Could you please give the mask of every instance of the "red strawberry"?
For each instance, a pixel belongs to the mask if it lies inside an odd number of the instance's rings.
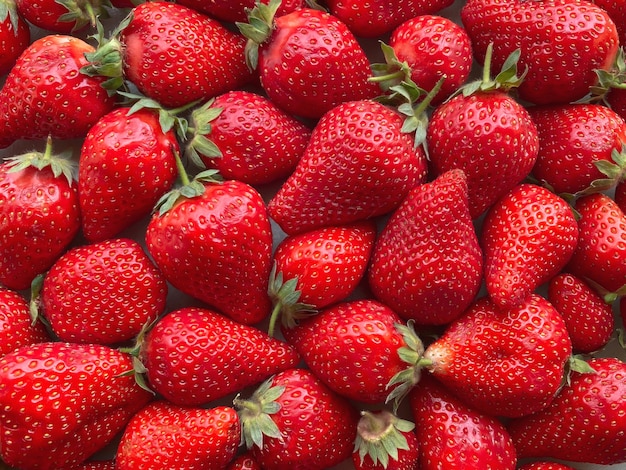
[[[519,97],[536,104],[567,103],[582,98],[597,81],[594,69],[609,69],[617,53],[619,41],[615,24],[604,10],[589,2],[576,0],[546,0],[539,2],[530,2],[522,0],[469,0],[461,9],[461,19],[469,34],[476,59],[481,62],[485,56],[488,45],[493,42],[493,64],[499,68],[514,50],[519,48],[521,52],[519,63],[520,70],[527,69],[527,74],[519,89]]]
[[[254,0],[213,0],[208,2],[201,0],[178,0],[179,3],[215,18],[221,21],[230,22],[244,22],[248,20],[247,13],[258,3]],[[275,16],[281,16],[301,8],[307,6],[306,0],[282,0]],[[268,4],[270,0],[262,0],[261,3]]]
[[[370,64],[362,48],[345,24],[336,17],[320,10],[304,8],[279,17],[274,16],[281,0],[270,0],[268,5],[258,2],[249,15],[249,23],[240,23],[239,28],[249,40],[246,52],[250,67],[258,71],[262,86],[271,101],[290,114],[307,118],[318,119],[325,113],[337,105],[349,101],[374,98],[378,93],[378,87],[367,80],[370,75]]]
[[[140,360],[145,367],[149,385],[158,393],[175,404],[193,406],[211,402],[266,379],[272,374],[296,366],[301,359],[292,347],[252,327],[237,323],[213,311],[207,309],[188,307],[171,312],[158,321],[147,334],[140,347]]]
[[[574,468],[560,463],[545,461],[537,461],[539,462],[534,462],[523,465],[517,468],[519,470],[575,470]]]
[[[29,23],[42,29],[56,33],[67,34],[71,34],[89,25],[95,26],[98,17],[106,14],[106,2],[102,0],[39,0],[34,2],[27,0],[15,0],[19,12]]]
[[[63,35],[48,35],[35,41],[25,50],[9,73],[0,92],[0,148],[6,148],[18,139],[41,139],[49,136],[60,139],[83,138],[91,126],[102,116],[111,110],[116,99],[108,94],[102,86],[103,79],[98,77],[90,77],[79,71],[89,63],[84,55],[94,50],[92,46],[79,38]]]
[[[329,111],[315,126],[309,143],[295,170],[267,205],[271,216],[287,234],[303,233],[320,227],[345,224],[388,213],[396,208],[412,188],[424,181],[426,174],[426,158],[422,147],[414,145],[414,135],[402,132],[403,118],[399,113],[379,103],[368,100],[359,100],[341,104]]]
[[[168,288],[165,279],[138,243],[132,239],[119,238],[73,248],[60,257],[50,269],[43,280],[40,299],[41,310],[54,333],[63,341],[78,343],[97,343],[110,345],[132,339],[142,330],[143,326],[156,320],[165,308]]]
[[[626,462],[626,418],[623,412],[623,407],[626,400],[626,364],[615,358],[594,358],[587,362],[596,373],[572,373],[570,384],[564,387],[547,408],[534,414],[513,420],[507,425],[520,458],[532,457],[555,458],[578,462],[585,462],[609,465]]]
[[[577,247],[567,266],[568,271],[575,275],[584,279],[589,279],[600,286],[605,290],[614,292],[626,285],[626,216],[610,197],[602,193],[597,193],[582,197],[576,200],[574,208],[581,215],[578,221],[579,233]]]
[[[0,57],[0,76],[7,74],[15,64],[18,58],[30,43],[31,39],[29,25],[19,13],[16,7],[15,0],[2,0],[0,3],[0,49],[3,53]]]
[[[72,183],[73,177],[72,163],[68,159],[52,155],[52,144],[49,138],[45,152],[31,152],[0,163],[0,284],[15,290],[28,289],[34,278],[48,269],[70,244],[80,228],[80,218],[77,187]]]
[[[570,259],[576,247],[578,236],[578,228],[574,213],[566,201],[545,188],[532,184],[520,184],[512,189],[493,205],[487,213],[482,226],[481,243],[484,254],[485,282],[488,294],[493,302],[503,308],[513,307],[523,302],[526,297],[542,284],[560,272]]]
[[[415,425],[411,422],[399,418],[389,411],[381,410],[377,411],[364,411],[357,427],[357,436],[352,458],[355,470],[418,470],[418,458],[420,451],[417,437],[414,431]]]
[[[238,415],[232,407],[220,406],[212,408],[198,408],[182,407],[163,401],[156,401],[149,404],[134,415],[124,430],[116,455],[116,469],[121,470],[177,468],[183,470],[223,470],[235,455],[240,443],[240,425]]]
[[[618,32],[620,45],[626,45],[626,2],[623,0],[591,0],[591,2],[597,5],[606,11],[615,24]]]
[[[251,452],[249,451],[244,454],[240,455],[232,461],[229,465],[226,470],[262,470],[261,466],[258,463],[253,457]]]
[[[193,112],[189,130],[187,150],[196,161],[204,166],[217,169],[224,178],[238,180],[253,185],[267,184],[288,176],[292,172],[305,149],[310,137],[310,130],[302,123],[284,112],[263,96],[245,91],[232,91],[218,96]]]
[[[626,121],[608,107],[598,104],[566,104],[558,105],[529,107],[529,111],[537,128],[539,137],[539,152],[532,173],[535,178],[546,183],[557,193],[577,193],[607,177],[602,170],[611,167],[613,154],[622,152],[622,148],[626,143]],[[619,168],[616,155],[612,180],[618,179],[622,173],[626,173],[626,168]],[[608,186],[614,185],[613,181],[606,181]],[[625,156],[621,158],[626,160],[626,147],[624,147]],[[604,186],[597,189],[606,189]]]
[[[29,306],[25,299],[17,292],[4,288],[0,287],[0,357],[5,355],[23,346],[43,342],[51,340],[41,322],[33,323],[29,311]]]
[[[561,383],[566,362],[571,354],[571,343],[563,319],[549,302],[532,293],[521,305],[507,310],[501,310],[487,298],[480,298],[458,319],[454,321],[436,341],[429,345],[424,354],[424,359],[433,362],[427,369],[462,401],[482,413],[507,417],[526,415],[543,409],[551,402]]]
[[[376,242],[368,274],[369,284],[375,296],[393,309],[404,318],[415,320],[418,324],[439,325],[448,323],[461,314],[474,299],[480,288],[482,280],[482,255],[468,209],[467,181],[462,170],[451,170],[438,177],[435,181],[415,187],[392,215]]]
[[[174,184],[177,174],[174,152],[179,148],[173,129],[165,131],[161,128],[158,112],[144,108],[130,113],[130,108],[120,107],[102,117],[89,131],[82,145],[79,163],[79,200],[81,209],[83,234],[88,241],[97,242],[114,237],[140,219],[150,214],[156,203]]]
[[[248,399],[236,398],[235,403],[240,415],[245,443],[264,470],[320,470],[327,469],[349,458],[352,453],[359,415],[355,408],[347,401],[333,393],[316,378],[310,371],[302,369],[291,369],[282,372],[267,380]]]
[[[483,414],[468,406],[451,394],[431,377],[424,376],[410,394],[411,411],[415,421],[417,438],[420,449],[420,470],[444,469],[449,470],[472,468],[485,469],[512,470],[516,468],[516,453],[511,439],[506,429],[496,418]]]
[[[129,356],[117,350],[98,345],[81,345],[57,342],[47,342],[23,347],[0,358],[0,454],[6,463],[24,470],[73,468],[104,447],[126,424],[129,419],[150,400],[151,395],[137,385],[133,377],[125,374],[134,367]]]

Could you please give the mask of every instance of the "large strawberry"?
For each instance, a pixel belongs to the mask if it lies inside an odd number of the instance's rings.
[[[314,128],[310,141],[295,170],[267,205],[271,216],[287,234],[301,233],[325,226],[344,224],[385,214],[395,209],[413,187],[423,182],[426,175],[426,159],[422,146],[414,146],[414,136],[410,133],[402,132],[404,118],[393,109],[371,100],[358,100],[338,105],[323,116]]]
[[[105,447],[126,424],[130,418],[151,399],[151,394],[139,387],[132,376],[125,374],[133,369],[130,356],[114,349],[98,345],[80,345],[58,342],[45,342],[21,348],[0,358],[0,455],[5,462],[24,470],[74,468],[97,451]]]
[[[174,152],[179,148],[173,129],[162,129],[157,111],[144,108],[131,112],[131,108],[120,107],[103,116],[89,131],[82,145],[79,162],[78,182],[83,234],[89,242],[98,242],[116,236],[126,228],[151,213],[156,203],[174,184],[177,174]]]
[[[209,2],[202,0],[178,0],[179,3],[204,13],[221,21],[230,22],[243,22],[247,21],[249,11],[256,6],[256,0],[212,0]],[[308,5],[306,0],[282,0],[275,16],[281,16]],[[270,0],[262,0],[261,3],[268,4]]]
[[[80,218],[78,192],[73,180],[74,169],[69,159],[52,154],[52,141],[48,140],[45,152],[31,152],[0,163],[0,284],[15,290],[23,290],[28,288],[35,277],[47,270],[66,249],[80,229]]]
[[[33,324],[27,301],[17,292],[4,288],[0,287],[0,357],[5,355],[23,346],[31,344],[49,341],[50,339],[41,321]]]
[[[578,462],[585,462],[609,465],[626,462],[626,418],[623,409],[626,398],[626,364],[615,358],[596,358],[588,360],[588,364],[595,372],[583,373],[572,372],[570,383],[563,388],[548,407],[534,414],[513,420],[507,425],[520,458],[533,457],[555,458]]]
[[[248,63],[252,69],[258,70],[261,84],[271,101],[291,114],[308,118],[317,119],[334,107],[344,102],[375,97],[378,93],[378,87],[367,80],[370,75],[370,64],[360,44],[344,23],[335,16],[317,9],[303,8],[279,17],[274,16],[281,0],[271,0],[267,6],[258,2],[249,15],[249,23],[240,23],[239,28],[249,40],[246,50]]]
[[[15,64],[18,58],[30,43],[31,36],[29,27],[27,22],[19,13],[16,7],[15,0],[2,0],[0,3],[0,48],[2,51],[0,58],[0,76],[7,74]]]
[[[482,254],[469,212],[467,180],[462,170],[452,170],[443,174],[433,181],[415,187],[392,215],[376,242],[368,274],[369,284],[375,296],[393,309],[405,319],[414,319],[418,324],[439,325],[448,323],[461,314],[474,299],[481,286],[483,265]]]
[[[220,406],[209,408],[183,407],[160,400],[149,404],[134,415],[125,429],[116,453],[116,470],[134,470],[140,468],[147,470],[177,469],[182,470],[223,470],[235,455],[240,443],[240,425],[238,415],[232,407]]]
[[[522,99],[538,104],[557,103],[566,103],[582,98],[597,81],[594,69],[608,69],[612,64],[617,53],[619,42],[616,26],[605,10],[585,0],[549,0],[535,1],[513,0],[470,0],[462,7],[461,14],[462,21],[470,36],[476,60],[483,61],[489,43],[494,43],[493,63],[497,67],[501,66],[512,52],[519,48],[521,52],[519,64],[521,70],[527,69],[527,74],[519,89],[519,94]]]
[[[170,312],[157,322],[139,344],[139,358],[144,366],[149,386],[168,400],[176,404],[193,406],[210,402],[239,391],[248,386],[257,384],[277,372],[296,366],[300,360],[294,348],[250,326],[242,325],[211,310],[193,307],[187,307]]]
[[[72,34],[77,31],[82,29],[89,25],[95,26],[97,17],[102,16],[106,16],[108,2],[101,0],[40,0],[35,2],[27,0],[15,0],[19,12],[29,23],[44,30],[64,34]]]
[[[21,55],[8,75],[0,93],[0,148],[6,148],[18,139],[42,139],[50,135],[54,138],[67,139],[84,137],[89,129],[98,119],[111,110],[115,102],[115,97],[109,95],[102,85],[104,78],[86,76],[79,71],[89,63],[84,55],[95,50],[92,46],[80,38],[64,35],[47,35],[31,43]]]

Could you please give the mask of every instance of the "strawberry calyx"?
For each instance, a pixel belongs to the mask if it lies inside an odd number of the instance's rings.
[[[156,396],[156,392],[150,388],[146,379],[147,370],[141,359],[141,350],[146,336],[151,329],[157,324],[161,317],[145,323],[136,337],[133,345],[128,347],[122,347],[118,348],[119,352],[130,355],[133,367],[129,370],[118,375],[121,376],[133,376],[137,385],[142,389]]]
[[[203,105],[192,111],[189,124],[185,133],[185,137],[188,141],[185,150],[185,154],[194,165],[201,168],[205,167],[201,157],[202,155],[208,158],[222,158],[222,152],[214,142],[208,138],[212,131],[212,127],[211,123],[223,112],[223,108],[213,107],[214,99],[211,99]]]
[[[607,191],[617,186],[622,181],[626,180],[626,142],[623,142],[620,149],[613,149],[611,153],[611,160],[607,160],[603,159],[594,161],[594,164],[598,170],[606,176],[606,178],[600,178],[595,180],[586,188],[574,194],[574,197],[577,197]]]
[[[2,23],[9,17],[13,32],[16,37],[19,31],[19,14],[16,5],[15,0],[0,0],[0,23]]]
[[[584,374],[594,374],[598,372],[586,361],[584,355],[574,354],[569,357],[565,364],[563,379],[557,393],[558,394],[562,389],[571,385],[571,377],[573,373]]]
[[[274,28],[274,21],[277,11],[281,4],[281,0],[270,0],[268,4],[264,4],[260,0],[256,0],[255,5],[248,14],[248,23],[240,22],[235,23],[239,30],[248,40],[245,49],[245,56],[246,62],[250,70],[256,70],[258,66],[258,62],[259,46],[269,39]]]
[[[51,136],[47,137],[45,149],[43,152],[34,151],[25,153],[20,155],[6,158],[10,172],[17,172],[29,167],[33,167],[39,170],[49,167],[55,177],[64,176],[71,186],[77,178],[77,166],[72,159],[71,151],[67,151],[56,154],[53,154],[53,144]]]
[[[50,324],[41,311],[41,298],[40,294],[45,276],[45,274],[39,274],[32,279],[30,290],[29,313],[31,320],[31,325],[34,326],[38,322],[42,323],[51,337],[55,337],[56,336],[53,331]]]
[[[111,6],[110,1],[92,0],[55,0],[69,11],[59,16],[59,21],[64,22],[70,22],[74,23],[73,31],[76,31],[88,25],[96,28],[99,17],[104,17],[108,14],[104,6]]]
[[[589,88],[589,93],[576,102],[577,103],[603,102],[608,106],[607,97],[612,89],[626,89],[626,53],[622,45],[618,50],[615,60],[609,69],[598,69],[594,70],[597,77],[597,83]]]
[[[354,451],[358,452],[361,463],[363,464],[365,456],[369,456],[375,466],[379,464],[386,468],[391,460],[398,460],[398,450],[409,450],[409,446],[406,438],[403,433],[412,431],[415,427],[414,423],[407,420],[401,419],[394,414],[386,410],[382,410],[378,412],[364,411],[361,412],[361,418],[358,423]]]

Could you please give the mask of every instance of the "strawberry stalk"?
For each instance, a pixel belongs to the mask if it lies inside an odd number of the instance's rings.
[[[363,411],[357,427],[357,436],[355,442],[355,452],[357,450],[362,464],[366,455],[370,457],[375,466],[379,464],[386,468],[391,460],[398,460],[398,450],[409,450],[409,446],[406,438],[403,433],[412,431],[415,426],[412,422],[398,418],[394,413],[384,410],[377,413],[369,411]]]
[[[490,43],[487,48],[483,65],[482,74],[481,78],[466,85],[460,88],[457,92],[462,92],[464,96],[468,96],[478,91],[485,92],[500,90],[500,91],[507,92],[512,89],[519,87],[523,81],[527,73],[527,69],[520,75],[518,75],[518,69],[517,65],[522,51],[519,48],[513,51],[506,59],[499,73],[494,77],[492,77],[491,68],[491,64],[493,53],[493,43]]]
[[[43,152],[34,151],[5,159],[9,162],[11,172],[17,172],[29,167],[34,167],[40,171],[49,166],[55,177],[64,176],[71,185],[76,178],[77,167],[71,159],[71,151],[63,152],[59,154],[53,154],[53,144],[51,136],[48,136],[45,148]]]

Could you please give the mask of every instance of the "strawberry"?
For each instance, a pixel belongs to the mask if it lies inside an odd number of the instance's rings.
[[[261,466],[257,462],[249,451],[240,455],[233,460],[225,470],[262,470]]]
[[[256,0],[213,0],[209,2],[198,0],[178,0],[178,3],[194,9],[224,22],[245,22],[248,18],[247,13],[256,6]],[[275,16],[281,16],[296,10],[307,6],[306,0],[282,0]],[[268,4],[270,0],[262,0],[261,3]]]
[[[61,256],[53,265],[43,279],[38,303],[45,318],[52,330],[60,340],[77,343],[96,343],[110,345],[132,339],[141,331],[144,325],[153,321],[164,311],[168,289],[165,279],[138,243],[132,239],[119,238],[73,248]]]
[[[601,286],[604,290],[614,292],[626,285],[626,216],[612,199],[607,194],[597,193],[578,198],[574,206],[580,217],[578,221],[579,231],[577,246],[567,266],[568,271],[581,278],[588,279]]]
[[[294,348],[250,326],[240,324],[211,310],[194,307],[186,307],[168,313],[149,330],[139,347],[139,357],[146,370],[146,375],[150,387],[174,404],[192,406],[208,403],[263,381],[273,374],[297,365],[300,360]]]
[[[367,80],[370,75],[370,63],[362,48],[345,24],[335,16],[317,9],[303,8],[276,18],[276,11],[281,4],[280,0],[270,0],[268,6],[257,1],[255,8],[249,14],[249,23],[238,23],[240,31],[249,39],[246,49],[246,58],[251,69],[258,71],[262,87],[271,101],[290,114],[306,118],[317,119],[337,105],[349,101],[374,98],[378,93],[378,87]]]
[[[546,0],[539,2],[530,2],[522,0],[470,0],[461,8],[461,19],[471,39],[475,57],[480,63],[485,56],[488,45],[493,42],[493,62],[495,67],[500,67],[514,50],[520,49],[519,66],[521,70],[527,69],[527,74],[518,91],[521,99],[537,104],[566,103],[582,98],[597,81],[594,69],[609,69],[617,53],[619,42],[616,26],[605,10],[589,2],[576,0]]]
[[[23,347],[0,358],[0,454],[7,464],[24,469],[47,469],[74,468],[93,454],[106,446],[136,412],[145,406],[151,397],[150,393],[140,388],[132,376],[124,374],[133,368],[130,356],[114,349],[99,345],[82,345],[58,342],[45,342]]]
[[[564,387],[548,407],[534,414],[512,420],[507,426],[520,458],[532,457],[555,458],[576,462],[585,462],[608,465],[626,462],[626,419],[623,412],[623,405],[626,399],[626,365],[617,358],[593,358],[588,361],[589,366],[596,372],[588,373],[572,372],[570,384]]]
[[[418,444],[421,450],[419,462],[421,470],[431,470],[444,468],[448,470],[471,468],[509,470],[515,469],[517,460],[512,440],[502,423],[493,417],[479,412],[456,398],[432,377],[424,376],[410,394],[411,411],[415,421]]]
[[[305,149],[310,137],[309,128],[280,109],[265,97],[248,91],[232,91],[218,96],[193,112],[188,132],[187,150],[198,164],[217,169],[224,178],[237,180],[253,185],[267,184],[286,177],[292,172]]]
[[[575,470],[574,468],[560,463],[545,461],[537,461],[520,466],[517,470]]]
[[[516,417],[539,411],[549,405],[561,384],[566,362],[571,354],[571,344],[564,321],[549,302],[536,294],[531,294],[519,306],[506,310],[500,309],[486,297],[480,298],[459,318],[449,325],[441,336],[427,347],[422,359],[432,362],[427,368],[445,387],[468,405],[485,414],[507,417]]]
[[[580,278],[568,273],[561,273],[553,278],[549,284],[548,299],[564,319],[575,352],[590,353],[602,349],[611,339],[615,327],[615,323],[612,306],[603,299],[593,288]]]
[[[17,292],[12,290],[0,287],[0,357],[5,355],[23,346],[43,342],[51,340],[41,322],[33,323],[30,315],[29,306],[25,299]]]
[[[211,174],[200,174],[191,183],[183,170],[181,174],[183,185],[165,196],[158,212],[154,213],[148,224],[145,237],[148,251],[169,282],[177,289],[216,308],[228,316],[242,323],[251,324],[258,323],[270,314],[271,302],[267,292],[271,267],[272,233],[266,206],[260,194],[251,186],[235,180],[219,182],[211,178]]]
[[[72,34],[84,28],[89,25],[95,26],[96,18],[100,16],[106,16],[106,2],[102,0],[40,0],[35,2],[26,0],[15,0],[19,12],[29,23],[44,30],[62,34]]]
[[[177,468],[183,470],[223,470],[234,456],[240,443],[240,427],[238,415],[232,407],[220,406],[209,408],[199,408],[183,407],[159,400],[149,404],[134,415],[125,429],[118,447],[116,457],[116,468],[120,470]]]
[[[490,208],[483,221],[481,237],[481,244],[484,254],[484,275],[487,292],[494,303],[503,308],[513,307],[523,302],[526,297],[538,287],[560,272],[572,256],[578,240],[578,225],[573,211],[567,202],[547,189],[537,185],[524,183],[513,188]]]
[[[89,131],[83,142],[80,154],[78,179],[79,196],[82,218],[82,230],[86,239],[93,243],[115,237],[138,220],[150,214],[156,203],[174,184],[177,174],[174,152],[178,151],[178,143],[173,130],[163,130],[159,121],[159,114],[155,111],[144,108],[136,111],[132,108],[120,107],[103,116]]]
[[[111,110],[116,101],[114,96],[109,96],[102,86],[103,79],[99,77],[89,77],[79,71],[89,63],[84,55],[94,50],[93,46],[79,38],[65,35],[49,35],[36,40],[27,47],[9,73],[0,92],[0,148],[6,148],[18,139],[41,139],[49,136],[60,139],[70,139],[84,137],[91,126],[102,116]]]
[[[65,155],[52,155],[52,142],[49,138],[44,152],[30,152],[0,163],[0,284],[15,290],[28,289],[36,276],[47,270],[66,249],[80,230],[80,218],[77,187],[72,183],[74,170],[72,164]]]
[[[622,118],[626,120],[626,59],[623,44],[618,51],[617,55],[613,64],[608,70],[602,69],[598,69],[595,71],[597,75],[597,84],[591,87],[589,92],[582,101],[593,102],[599,101],[603,104],[607,105]]]
[[[591,0],[591,2],[597,5],[606,11],[615,24],[618,32],[620,45],[626,45],[626,2],[623,0]]]
[[[15,64],[18,58],[29,45],[31,38],[29,26],[25,19],[19,13],[16,7],[15,0],[2,0],[0,3],[0,48],[3,52],[0,58],[0,76],[7,74]]]
[[[435,175],[440,175],[452,169],[459,168],[465,172],[468,182],[470,216],[475,220],[496,201],[526,177],[535,163],[539,145],[537,131],[527,110],[506,91],[518,86],[522,79],[516,75],[516,54],[512,54],[500,73],[494,78],[490,77],[490,54],[486,58],[482,78],[463,87],[462,91],[435,108],[427,129],[426,141],[432,167]]]
[[[295,170],[268,203],[269,214],[287,234],[292,235],[327,226],[346,224],[388,213],[396,208],[412,188],[426,180],[426,158],[422,146],[414,146],[414,136],[410,133],[402,132],[403,117],[393,109],[371,100],[359,100],[340,104],[323,116],[314,128],[308,145]]]
[[[315,377],[310,371],[302,369],[289,369],[277,374],[265,382],[247,399],[236,397],[235,405],[239,412],[245,444],[251,450],[254,457],[264,470],[320,470],[327,469],[351,457],[359,417],[359,413],[348,401],[332,392]]]
[[[546,183],[557,193],[579,193],[607,176],[602,170],[610,167],[614,162],[613,180],[619,179],[622,174],[626,174],[626,162],[622,169],[617,162],[620,158],[619,153],[624,153],[621,159],[626,160],[626,134],[626,121],[608,107],[598,104],[567,104],[529,107],[529,111],[537,128],[539,139],[539,152],[532,173],[535,178]],[[613,181],[604,181],[610,185],[614,185]]]
[[[388,305],[405,319],[412,319],[419,324],[440,325],[448,323],[461,314],[473,300],[480,288],[482,280],[482,255],[469,212],[467,180],[462,170],[452,170],[443,174],[431,182],[416,186],[392,215],[376,241],[368,274],[369,285],[377,299]]]

